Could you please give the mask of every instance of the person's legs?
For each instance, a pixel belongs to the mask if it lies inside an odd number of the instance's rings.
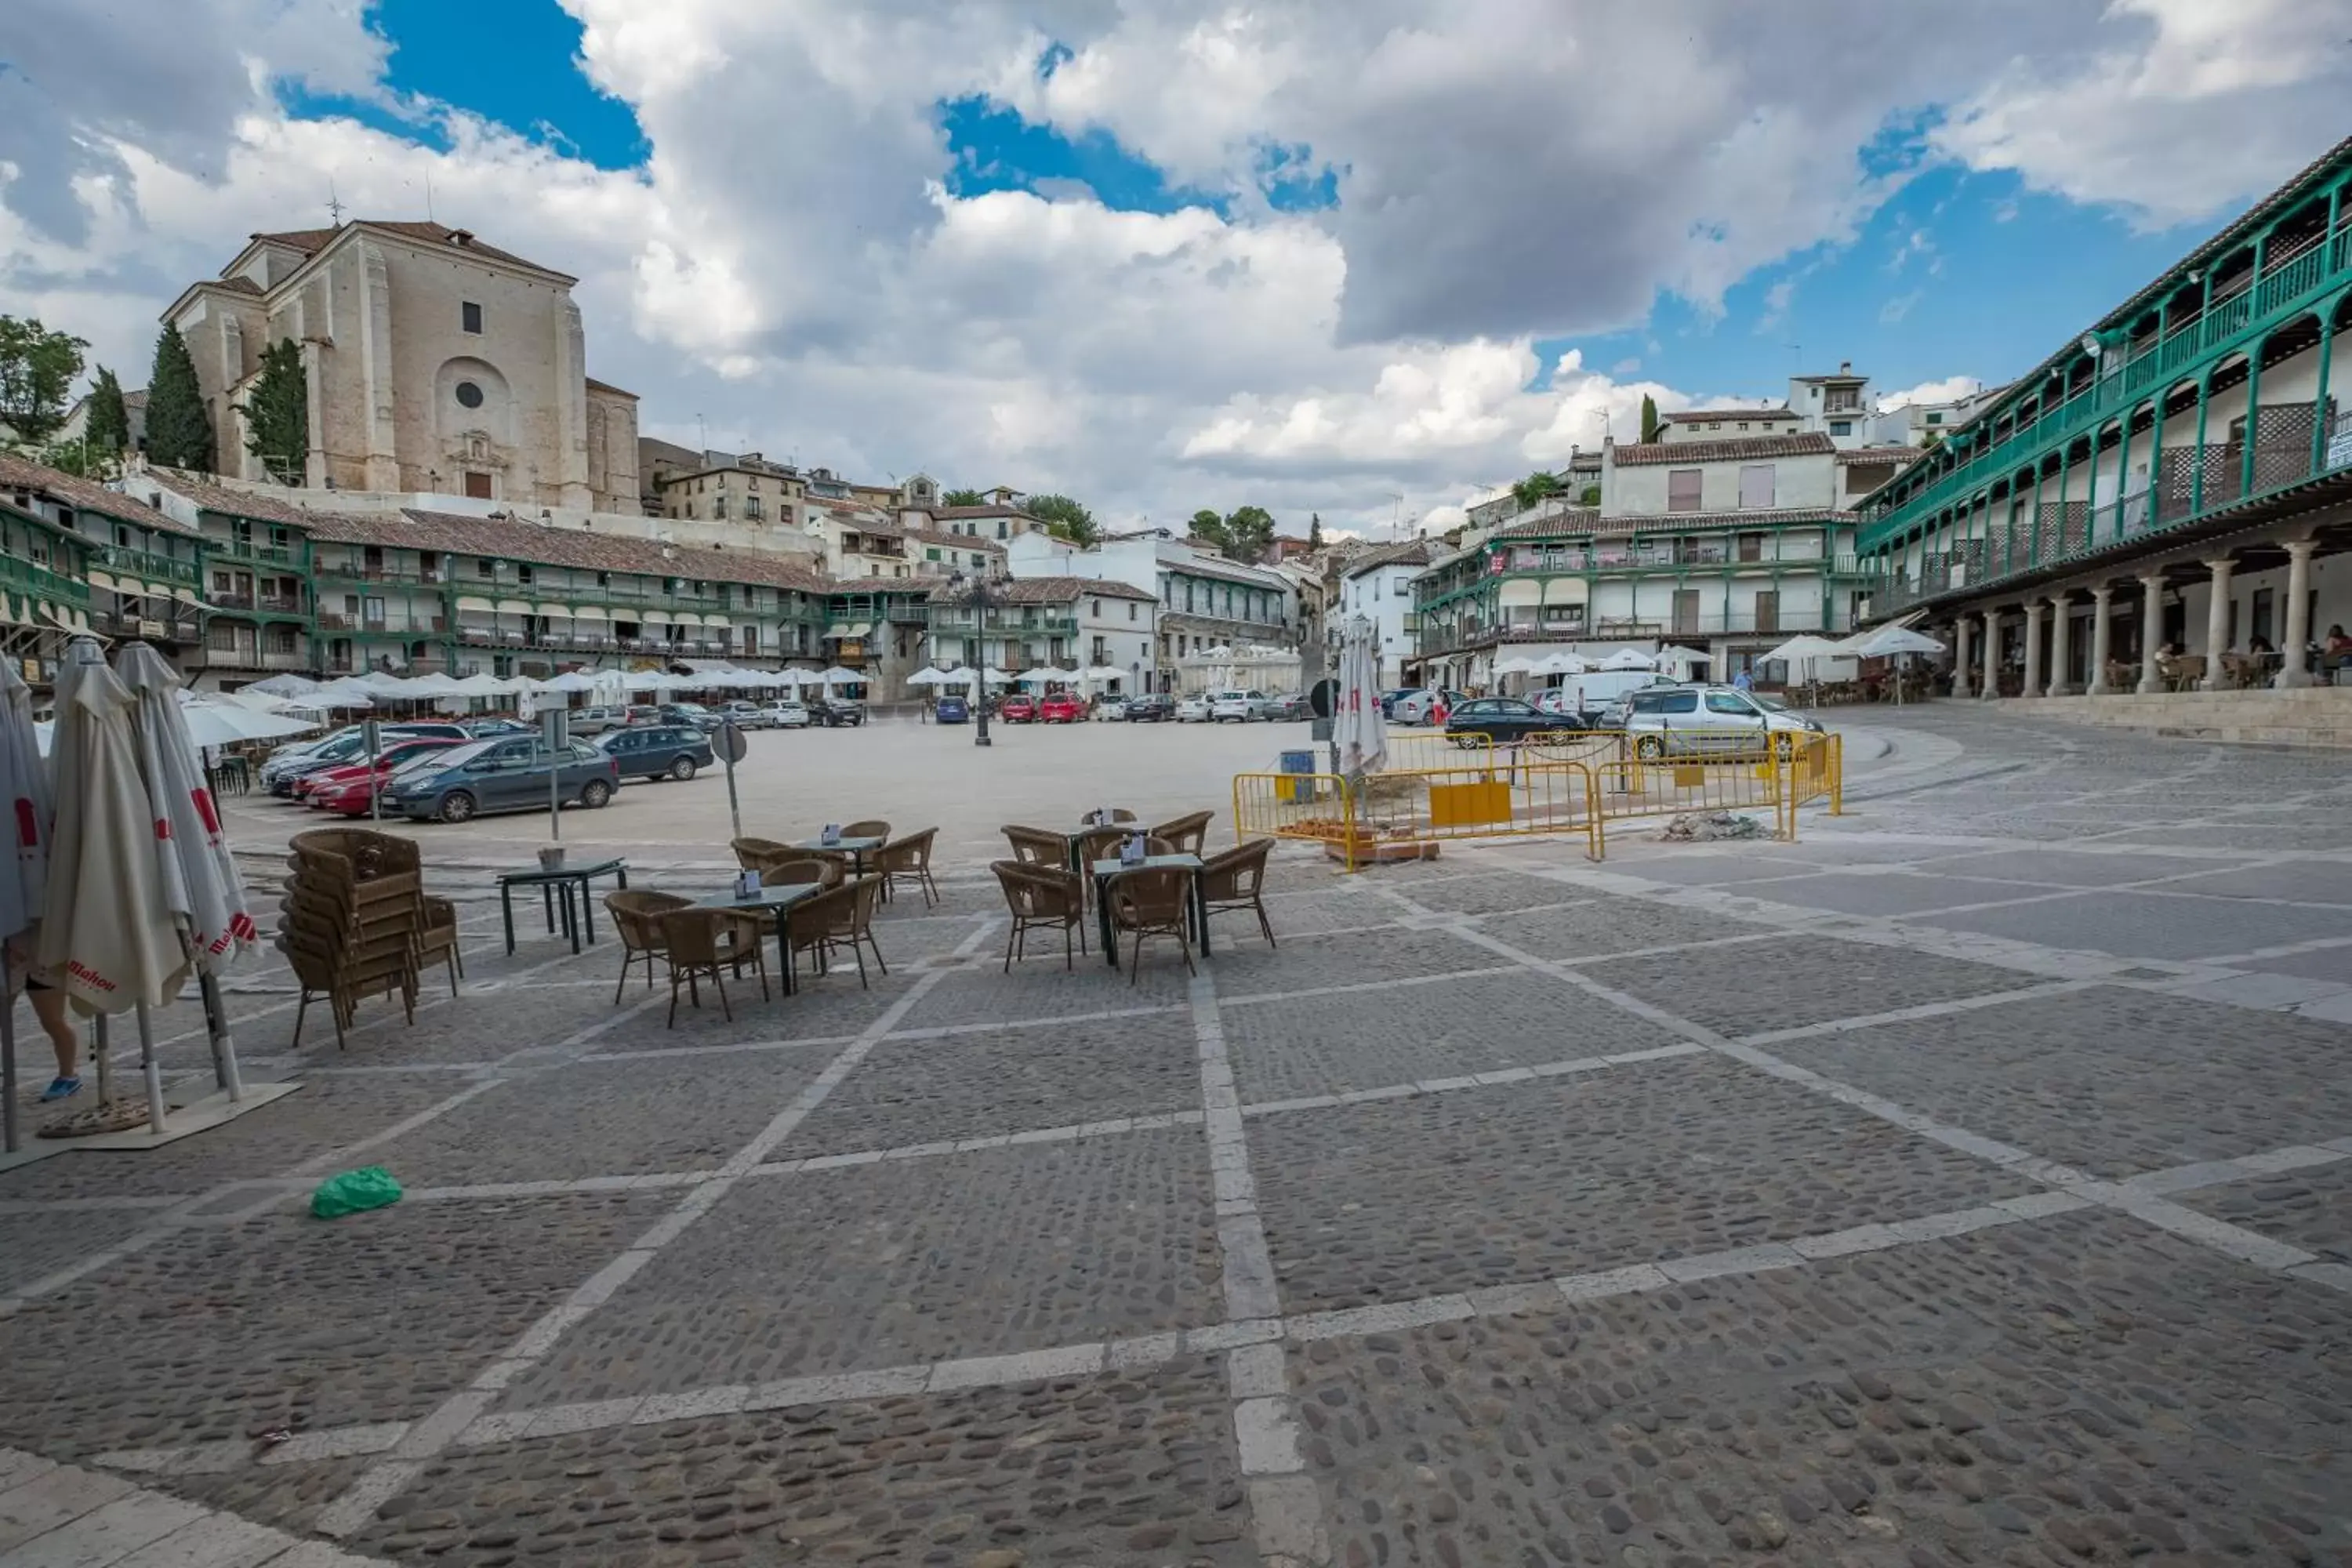
[[[45,1098],[63,1098],[79,1089],[79,1038],[68,1011],[66,994],[63,990],[29,982],[26,994],[36,1016],[51,1041],[58,1064],[56,1079]]]

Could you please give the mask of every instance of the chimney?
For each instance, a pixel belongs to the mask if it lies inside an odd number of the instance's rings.
[[[1849,375],[1852,372],[1852,362],[1840,362],[1840,375]]]

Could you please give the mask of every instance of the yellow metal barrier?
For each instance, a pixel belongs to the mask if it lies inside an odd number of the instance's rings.
[[[1440,730],[1410,730],[1392,728],[1386,731],[1387,756],[1381,772],[1408,772],[1424,768],[1450,768],[1472,763],[1482,764],[1491,760],[1496,751],[1489,738],[1479,734],[1450,735]]]
[[[1235,775],[1232,788],[1236,842],[1254,837],[1336,842],[1347,847],[1349,870],[1354,870],[1354,841],[1360,834],[1349,831],[1354,803],[1346,778],[1329,773],[1265,773]]]

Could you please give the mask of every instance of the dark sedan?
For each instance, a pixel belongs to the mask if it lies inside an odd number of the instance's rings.
[[[1482,736],[1497,745],[1518,744],[1530,737],[1583,729],[1580,720],[1544,713],[1528,701],[1507,698],[1487,698],[1466,700],[1451,710],[1444,731],[1461,746],[1475,746]]]
[[[416,761],[394,776],[386,794],[386,805],[415,821],[463,822],[487,812],[546,809],[552,793],[560,792],[562,802],[598,809],[606,805],[620,784],[614,761],[585,742],[570,742],[557,758],[551,758],[538,740],[506,736],[452,746]],[[560,763],[561,775],[551,787],[551,777]]]
[[[1144,694],[1132,699],[1126,705],[1126,721],[1132,722],[1162,722],[1170,721],[1173,715],[1173,702],[1166,694]]]
[[[682,782],[692,779],[699,768],[711,766],[716,760],[709,735],[689,725],[667,723],[627,728],[601,736],[595,744],[616,762],[621,775],[656,780],[667,777]]]

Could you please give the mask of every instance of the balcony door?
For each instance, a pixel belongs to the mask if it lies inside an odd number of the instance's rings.
[[[1763,591],[1757,594],[1755,599],[1755,630],[1759,632],[1779,632],[1779,595],[1777,591]]]
[[[1678,589],[1674,592],[1672,609],[1672,630],[1677,634],[1695,633],[1700,629],[1700,591],[1696,589]]]

